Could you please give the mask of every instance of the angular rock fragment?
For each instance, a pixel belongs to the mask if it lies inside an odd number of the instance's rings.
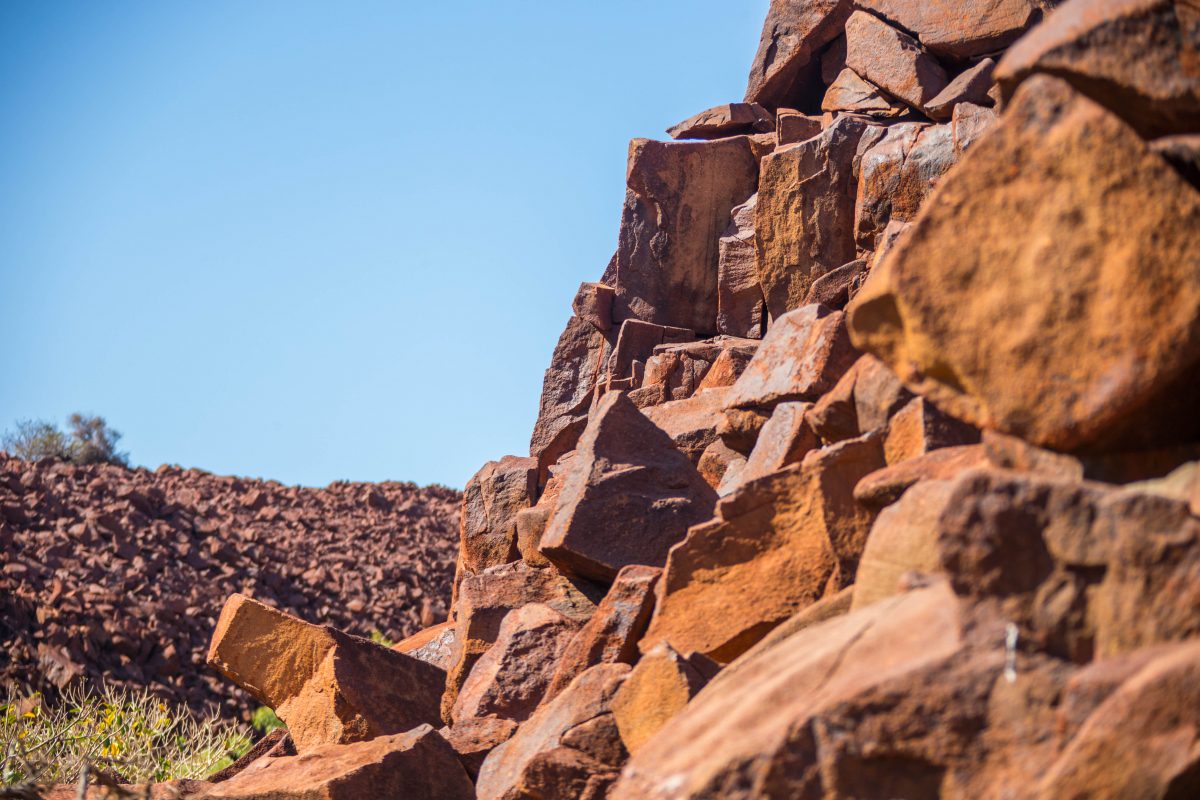
[[[612,309],[613,301],[615,294],[613,288],[601,283],[594,283],[584,282],[580,287],[572,303],[572,309],[577,317],[589,323],[599,331],[605,332],[613,328]]]
[[[857,481],[883,464],[879,436],[845,442],[811,454],[800,464],[744,485],[719,503],[717,519],[689,530],[687,539],[672,549],[660,587],[658,604],[641,647],[644,652],[663,640],[681,652],[700,652],[723,664],[733,660],[776,626],[806,606],[850,583],[874,515],[856,504],[851,494]]]
[[[748,455],[753,449],[762,428],[770,417],[770,413],[757,409],[735,409],[726,409],[717,427],[717,435],[726,446],[738,453]]]
[[[951,126],[955,155],[959,158],[996,120],[998,115],[994,109],[969,103],[960,103],[954,106]]]
[[[776,130],[777,144],[780,148],[785,145],[804,141],[820,134],[824,127],[820,116],[812,116],[793,111],[785,112],[781,110],[776,116]]]
[[[1192,4],[1169,0],[1068,0],[1048,15],[1044,22],[1005,53],[995,71],[1007,107],[1021,82],[1038,73],[1053,74],[1121,118],[1147,138],[1196,131],[1200,126],[1200,70],[1196,66],[1200,42],[1200,30]]]
[[[768,409],[780,402],[792,400],[815,400],[831,388],[845,371],[849,369],[858,355],[850,343],[842,312],[829,312],[819,305],[801,307],[778,318],[771,327],[754,357],[733,387],[727,402],[729,408]]]
[[[509,739],[516,731],[518,723],[512,720],[494,717],[468,718],[457,723],[452,727],[446,727],[438,731],[458,755],[459,759],[472,781],[476,780],[483,762],[488,754],[496,747]]]
[[[876,86],[860,77],[853,69],[843,69],[827,90],[821,102],[821,110],[825,112],[844,112],[886,119],[902,115],[908,110],[906,106],[892,101]]]
[[[990,464],[981,445],[967,445],[937,449],[923,455],[882,468],[862,478],[856,486],[854,492],[855,499],[871,508],[883,508],[897,502],[909,488],[922,482],[946,480],[975,467],[984,467]]]
[[[723,418],[723,412],[726,407],[732,390],[728,387],[706,390],[684,400],[673,401],[643,409],[644,416],[670,437],[675,446],[694,463],[698,463],[704,451],[717,437],[716,429]]]
[[[702,454],[697,467],[701,475],[709,485],[716,489],[719,495],[725,495],[740,482],[738,478],[747,461],[747,457],[731,449],[721,440],[717,439],[708,446]]]
[[[662,344],[691,342],[695,337],[694,331],[686,329],[659,325],[629,318],[622,323],[617,340],[607,367],[608,389],[636,388],[636,386],[620,386],[619,383],[633,377],[636,363],[644,365],[654,353],[655,348]],[[633,382],[640,386],[641,379]]]
[[[786,106],[801,107],[802,103],[821,87],[819,51],[841,34],[843,26],[851,11],[851,3],[846,0],[817,0],[813,2],[797,2],[793,0],[772,0],[764,25],[758,49],[752,64],[746,96],[747,102],[759,102],[771,109]]]
[[[631,754],[636,752],[692,699],[707,682],[707,678],[668,644],[663,643],[654,647],[641,658],[614,697],[612,703],[613,716],[625,747]]]
[[[828,272],[815,279],[810,285],[802,305],[818,304],[833,310],[842,310],[856,293],[867,271],[867,261],[859,259],[843,265]]]
[[[482,800],[523,797],[537,791],[533,796],[556,797],[603,797],[605,788],[615,780],[625,757],[611,712],[611,700],[631,670],[627,664],[599,664],[579,675],[563,692],[538,710],[523,724],[512,738],[495,748],[484,761],[476,785],[476,797]]]
[[[454,621],[447,621],[423,630],[393,645],[391,649],[430,664],[444,671],[450,668],[454,647],[456,628]]]
[[[757,195],[753,195],[747,202],[732,209],[732,222],[719,241],[716,331],[723,334],[754,339],[761,338],[765,323],[765,302],[759,282],[756,261],[754,223]]]
[[[299,752],[304,753],[322,745],[355,742],[408,730],[422,723],[438,720],[437,702],[445,672],[425,662],[325,626],[317,626],[275,610],[244,595],[234,593],[226,603],[217,624],[206,662],[268,706],[285,722]]]
[[[442,718],[448,722],[460,689],[477,661],[497,641],[502,621],[510,611],[532,603],[543,603],[579,624],[587,621],[595,609],[595,602],[602,593],[587,583],[568,579],[553,568],[534,568],[522,560],[463,577],[455,609],[455,617],[457,628],[452,665],[447,672],[441,703]]]
[[[631,319],[689,329],[706,336],[716,332],[718,241],[728,224],[731,210],[755,193],[759,165],[750,138],[742,136],[705,142],[658,142],[639,138],[630,143],[626,197],[616,261],[614,320],[618,323]]]
[[[476,796],[471,781],[453,750],[430,725],[421,725],[406,733],[380,736],[369,741],[321,746],[299,756],[260,759],[235,777],[217,784],[203,794],[204,798],[235,800],[357,800],[368,797],[374,800],[411,800],[416,797],[434,800],[471,800]]]
[[[801,305],[813,281],[822,275],[855,259],[854,228],[854,207],[856,190],[855,163],[860,141],[867,126],[858,120],[844,116],[836,120],[817,137],[779,150],[764,159],[755,212],[755,237],[759,278],[770,314],[776,320]]]
[[[688,399],[704,388],[715,388],[732,385],[757,349],[758,341],[725,336],[720,336],[706,340],[681,344],[664,344],[656,346],[652,355],[646,360],[642,384],[644,389],[659,385],[663,388],[661,402]],[[712,367],[717,367],[718,371],[709,378]],[[645,403],[642,407],[658,403]]]
[[[474,475],[465,488],[460,526],[463,567],[473,573],[518,559],[515,517],[518,512],[530,506],[536,496],[538,464],[536,458],[507,456],[498,462],[490,461]]]
[[[979,431],[942,413],[924,398],[919,397],[913,399],[890,419],[884,442],[885,461],[890,465],[923,455],[942,447],[971,444],[979,441]]]
[[[994,130],[975,144],[961,166],[945,176],[914,227],[877,268],[849,309],[854,343],[881,358],[911,387],[957,418],[1059,450],[1144,448],[1200,435],[1200,420],[1178,404],[1189,393],[1200,356],[1200,283],[1193,280],[1200,267],[1200,198],[1130,128],[1058,79],[1040,76],[1027,80]],[[1012,219],[1026,221],[1022,236],[1012,235]]]
[[[701,112],[669,128],[666,132],[674,139],[713,139],[751,133],[768,133],[775,130],[775,119],[771,112],[756,103],[731,103],[716,106]]]
[[[820,447],[820,442],[807,416],[811,404],[800,402],[785,402],[777,405],[769,419],[762,429],[754,447],[737,477],[738,485],[775,473],[792,464],[797,464],[810,452]],[[721,495],[725,495],[731,487],[723,485]]]
[[[757,351],[758,340],[740,340],[740,343],[723,348],[697,388],[696,392],[732,386],[741,375]]]
[[[620,568],[629,564],[663,565],[670,546],[683,537],[689,526],[709,517],[717,497],[689,460],[658,427],[644,416],[622,393],[609,393],[602,398],[578,445],[555,510],[541,539],[541,553],[553,562],[574,574],[610,582]]]
[[[955,106],[967,102],[982,106],[990,106],[991,102],[988,93],[993,84],[993,72],[995,68],[995,61],[990,58],[985,58],[958,75],[936,96],[927,105],[927,111],[934,120],[947,121],[951,119]]]
[[[549,468],[565,453],[573,449],[586,423],[595,388],[606,368],[611,346],[603,334],[585,320],[573,316],[560,336],[544,378],[538,417],[531,437],[530,456],[539,460],[539,483],[543,482]]]
[[[460,689],[451,713],[452,726],[465,720],[492,716],[519,722],[526,719],[542,700],[561,655],[579,627],[577,623],[545,604],[531,603],[508,613],[501,624],[496,641],[477,661]]]
[[[1034,0],[931,0],[860,0],[857,4],[919,39],[924,46],[936,53],[956,59],[964,59],[995,52],[1009,45],[1041,18],[1041,8],[1045,5]]]
[[[859,10],[851,15],[846,24],[847,52],[847,66],[855,73],[892,96],[923,112],[927,109],[928,105],[946,86],[948,82],[945,71],[935,58],[928,54],[915,39],[896,29],[869,13]]]
[[[654,589],[661,574],[661,568],[630,564],[619,571],[611,587],[588,622],[575,634],[560,657],[543,702],[551,700],[568,686],[573,679],[587,669],[600,663],[633,663],[637,657],[637,642],[645,632],[654,606]]]

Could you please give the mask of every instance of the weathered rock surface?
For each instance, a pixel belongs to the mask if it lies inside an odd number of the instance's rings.
[[[1055,78],[1029,78],[995,129],[975,144],[959,168],[944,178],[914,226],[875,272],[850,308],[853,341],[884,360],[907,384],[956,417],[1054,448],[1149,446],[1198,434],[1196,417],[1176,408],[1200,356],[1200,282],[1200,198],[1123,123]],[[1052,234],[1053,248],[1028,228],[1022,236],[1011,235],[1014,218]],[[997,164],[1021,165],[1018,173],[995,168]]]
[[[820,306],[812,305],[797,309],[777,319],[771,327],[754,357],[733,387],[726,407],[748,409],[768,409],[780,402],[795,400],[815,400],[834,386],[839,378],[854,362],[857,355],[847,333],[844,315],[840,312],[830,312]]]
[[[572,309],[577,317],[587,322],[599,331],[604,332],[608,331],[613,327],[612,308],[615,293],[613,288],[602,283],[595,283],[583,282],[572,302]]]
[[[423,661],[325,626],[311,625],[237,593],[228,600],[217,625],[207,659],[209,664],[274,710],[285,723],[298,750],[303,753],[325,744],[344,744],[402,732],[424,723],[439,721],[438,700],[445,672]]]
[[[617,323],[633,319],[710,334],[716,332],[718,241],[729,222],[731,210],[755,193],[759,165],[750,137],[735,137],[707,142],[659,142],[639,138],[630,143],[626,196],[616,263],[614,318]]]
[[[623,743],[630,754],[635,753],[678,713],[682,710],[707,682],[707,678],[668,644],[663,643],[654,647],[641,658],[613,698],[612,712]]]
[[[470,779],[452,749],[430,725],[423,725],[405,733],[383,736],[362,742],[326,745],[299,756],[260,759],[235,777],[214,786],[199,796],[206,798],[236,800],[358,800],[369,797],[379,800],[471,800],[475,795]]]
[[[566,688],[574,678],[590,667],[603,663],[633,663],[638,656],[637,644],[647,627],[654,605],[654,589],[661,575],[661,568],[630,564],[619,571],[611,587],[587,623],[573,637],[560,657],[544,699],[550,700]]]
[[[825,112],[847,112],[881,118],[897,117],[907,111],[907,107],[890,100],[878,87],[862,78],[851,69],[845,68],[830,85],[821,101],[821,110]]]
[[[816,0],[812,2],[797,0],[772,0],[764,26],[758,49],[752,64],[746,96],[747,102],[759,102],[771,109],[786,106],[801,108],[804,100],[811,98],[811,85],[820,86],[820,63],[817,57],[821,49],[840,35],[851,10],[851,3],[846,0]]]
[[[776,140],[779,147],[789,144],[801,142],[820,134],[824,127],[820,117],[802,114],[798,112],[780,110],[776,115]]]
[[[674,139],[714,139],[744,134],[761,133],[769,133],[775,130],[775,119],[771,112],[756,103],[730,103],[713,107],[697,114],[668,129],[667,133]]]
[[[856,10],[846,22],[847,66],[857,75],[894,97],[921,111],[925,111],[929,102],[945,89],[948,81],[945,71],[935,58],[925,52],[918,41],[867,12]]]
[[[611,582],[620,568],[629,564],[660,566],[665,562],[668,548],[683,537],[689,526],[709,517],[717,496],[668,436],[643,415],[622,392],[606,394],[597,406],[566,475],[557,506],[542,537],[541,552],[553,562],[578,575]]]
[[[986,58],[954,77],[940,93],[927,103],[926,108],[931,117],[940,121],[946,121],[952,118],[954,107],[965,102],[986,106],[991,106],[991,100],[988,94],[993,85],[993,72],[995,68],[995,60]]]
[[[513,561],[518,558],[515,514],[532,505],[536,495],[538,463],[535,458],[508,456],[497,462],[489,462],[474,475],[465,488],[461,520],[461,552],[463,567],[474,572]]]
[[[874,515],[854,501],[852,494],[857,481],[884,463],[879,436],[849,441],[808,455],[801,464],[746,484],[719,503],[717,519],[689,530],[687,539],[672,549],[661,583],[657,607],[641,646],[644,652],[659,642],[669,642],[678,652],[699,652],[727,664],[797,611],[851,582]]]
[[[994,52],[1010,44],[1041,18],[1041,9],[1046,5],[1035,0],[923,0],[860,0],[857,4],[917,37],[924,46],[940,55],[962,59]]]
[[[578,797],[603,797],[605,789],[615,780],[626,756],[611,714],[611,701],[631,669],[627,664],[599,664],[579,675],[567,688],[524,723],[513,737],[493,750],[482,765],[476,787],[476,797],[480,800],[499,798],[510,800],[530,795],[559,798]]]
[[[732,210],[732,221],[719,241],[717,314],[716,329],[718,333],[749,338],[761,338],[765,325],[765,302],[757,271],[754,222],[756,210],[757,194]]]
[[[856,188],[855,163],[860,141],[867,127],[862,121],[842,116],[817,137],[783,148],[764,158],[755,213],[755,235],[759,279],[771,316],[777,320],[803,302],[813,281],[822,275],[855,259],[854,212]]]
[[[716,429],[722,418],[722,412],[728,405],[733,390],[729,387],[704,390],[687,399],[668,402],[641,410],[645,417],[670,437],[676,448],[687,456],[693,463],[697,463],[705,449],[717,439]]]
[[[421,631],[393,645],[391,649],[428,663],[444,671],[449,669],[455,641],[456,627],[453,621],[447,621]]]
[[[1076,89],[1120,116],[1146,138],[1200,130],[1200,69],[1196,68],[1200,51],[1200,35],[1195,8],[1190,3],[1165,0],[1068,0],[1003,56],[995,72],[1007,104],[1022,81],[1039,72],[1065,79]]]

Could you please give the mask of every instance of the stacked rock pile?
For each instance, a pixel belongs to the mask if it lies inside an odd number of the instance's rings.
[[[1179,798],[1200,796],[1200,199],[1200,12],[1191,0],[874,0],[773,0],[744,102],[711,109],[670,129],[675,141],[633,141],[617,252],[600,281],[582,286],[547,373],[530,453],[487,463],[466,488],[451,618],[388,651],[237,595],[227,603],[210,647],[210,664],[281,711],[298,754],[268,753],[225,781],[188,790],[220,798],[880,798]]]
[[[244,592],[294,613],[367,636],[376,631],[397,640],[445,617],[453,572],[460,493],[441,487],[420,488],[404,483],[335,483],[323,489],[289,487],[273,482],[219,476],[167,466],[152,471],[104,465],[82,467],[53,461],[29,462],[0,456],[0,682],[44,689],[85,677],[148,687],[201,711],[222,700],[228,712],[247,710],[245,695],[204,668],[204,652],[223,600],[232,592]]]

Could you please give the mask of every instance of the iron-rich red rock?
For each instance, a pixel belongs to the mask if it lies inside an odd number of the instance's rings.
[[[983,106],[990,106],[991,102],[988,93],[993,84],[993,72],[995,68],[995,61],[990,58],[985,58],[980,61],[957,76],[936,96],[927,105],[927,110],[931,117],[940,121],[949,121],[952,117],[954,108],[961,103],[967,102]]]
[[[691,342],[695,337],[694,331],[686,329],[663,326],[634,319],[627,319],[621,325],[616,345],[609,360],[607,368],[608,389],[621,388],[615,384],[633,378],[636,364],[645,365],[653,354],[656,347],[665,343],[678,343]],[[637,379],[636,384],[640,385],[641,381]],[[627,386],[623,388],[637,388]]]
[[[676,448],[670,437],[644,416],[623,393],[612,392],[603,396],[579,443],[578,450],[565,477],[558,504],[542,536],[541,552],[554,563],[574,574],[610,582],[621,567],[631,564],[662,566],[670,546],[682,538],[689,526],[708,518],[717,497],[685,455]]]
[[[669,128],[666,132],[674,139],[713,139],[752,133],[768,133],[775,130],[775,119],[772,113],[756,103],[731,103],[716,106],[701,112]]]
[[[499,461],[489,461],[474,475],[465,488],[461,521],[461,551],[464,569],[474,572],[516,560],[520,556],[517,549],[516,518],[518,512],[532,505],[537,491],[538,460],[530,457],[506,456]]]
[[[945,71],[935,58],[925,52],[918,41],[869,13],[859,10],[851,15],[846,24],[847,52],[847,66],[860,76],[892,96],[923,112],[927,109],[928,105],[946,86],[948,81]]]
[[[728,387],[702,391],[687,399],[668,402],[642,410],[643,415],[670,437],[676,448],[686,455],[696,465],[705,449],[717,439],[717,427],[723,419],[723,411],[727,407],[732,390]]]
[[[765,323],[765,302],[757,271],[754,224],[757,194],[745,203],[733,209],[731,223],[719,241],[716,329],[719,333],[748,338],[761,338]]]
[[[843,112],[864,115],[884,119],[900,116],[908,110],[904,104],[892,101],[883,93],[881,89],[858,75],[853,69],[845,68],[829,86],[821,102],[821,110],[825,112]]]
[[[772,0],[764,26],[758,49],[752,64],[746,96],[747,102],[758,102],[770,108],[785,106],[802,107],[802,101],[811,98],[815,88],[823,86],[820,80],[821,65],[818,56],[821,50],[841,34],[843,26],[851,11],[851,3],[846,0],[816,0],[812,2],[801,2],[797,0]]]
[[[615,293],[613,288],[602,283],[595,283],[583,282],[580,287],[572,303],[572,308],[576,316],[584,320],[601,332],[608,332],[613,326],[612,309]]]
[[[776,130],[777,144],[780,148],[785,145],[804,141],[820,134],[824,127],[820,116],[805,115],[793,110],[780,110],[776,115]]]
[[[872,12],[919,39],[924,46],[936,53],[955,59],[964,59],[995,52],[1009,45],[1041,18],[1041,10],[1046,4],[1027,0],[920,0],[859,0],[858,6]]]
[[[612,700],[612,713],[622,740],[629,753],[635,753],[685,707],[707,682],[706,677],[668,644],[662,642],[641,657]]]

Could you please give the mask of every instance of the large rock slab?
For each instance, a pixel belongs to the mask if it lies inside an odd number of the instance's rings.
[[[489,461],[471,479],[464,490],[462,512],[460,523],[460,549],[463,567],[474,572],[516,560],[520,556],[517,549],[516,516],[518,512],[532,505],[536,497],[538,464],[536,458],[507,456],[499,461]]]
[[[526,719],[542,700],[556,667],[558,659],[579,627],[577,623],[545,604],[531,603],[508,613],[501,624],[497,640],[476,662],[459,692],[451,713],[453,726],[465,720],[491,716],[520,722]]]
[[[809,305],[795,310],[776,319],[754,356],[733,387],[727,401],[728,408],[753,409],[769,409],[781,402],[797,400],[814,401],[831,389],[859,356],[850,342],[843,312],[832,312],[818,305]],[[727,441],[735,450],[739,448]]]
[[[241,594],[233,594],[227,601],[216,626],[206,662],[270,708],[285,722],[297,749],[303,754],[323,745],[356,742],[401,732],[439,720],[437,702],[445,675],[444,671],[428,663],[323,625],[314,625],[278,611]]]
[[[888,97],[876,86],[865,80],[851,69],[847,68],[842,70],[828,88],[821,102],[821,110],[825,112],[843,112],[866,115],[883,119],[899,116],[909,110],[904,104],[895,102]]]
[[[645,632],[654,606],[654,589],[661,575],[661,568],[630,564],[619,571],[611,587],[588,622],[575,634],[558,660],[558,664],[545,694],[545,701],[552,699],[567,687],[573,679],[588,668],[601,663],[633,663],[638,657],[637,643]]]
[[[956,417],[1055,449],[1142,447],[1181,440],[1200,433],[1200,418],[1181,407],[1200,354],[1200,198],[1129,127],[1058,79],[1040,76],[1027,80],[994,130],[974,145],[957,168],[945,176],[912,227],[876,269],[848,310],[854,344],[882,358],[908,386]],[[1016,219],[1025,221],[1016,234],[1011,226]]]
[[[658,604],[640,648],[644,651],[665,640],[682,653],[700,652],[721,663],[731,662],[776,626],[805,607],[851,583],[874,515],[853,500],[852,492],[859,479],[882,466],[883,456],[878,436],[845,442],[810,454],[800,464],[746,484],[720,502],[717,519],[690,529],[687,539],[672,549],[660,586]]]
[[[605,335],[581,317],[571,316],[556,345],[544,377],[538,416],[531,438],[530,455],[538,460],[540,482],[544,482],[548,469],[564,454],[573,449],[586,423],[596,386],[603,376],[612,347]]]
[[[770,315],[776,320],[802,304],[814,279],[857,258],[854,239],[854,210],[857,187],[855,172],[859,143],[867,127],[861,120],[842,116],[818,136],[778,150],[763,159],[755,217],[758,276]]]
[[[847,0],[772,0],[764,25],[758,49],[752,64],[746,95],[747,102],[759,102],[773,109],[783,106],[802,107],[803,101],[821,90],[819,53],[840,35],[845,22],[851,12],[851,3]]]
[[[929,103],[947,86],[948,78],[940,63],[923,49],[918,41],[867,12],[856,10],[846,23],[847,65],[855,73],[892,96],[923,112]]]
[[[684,537],[689,526],[710,517],[717,493],[704,481],[686,455],[679,451],[666,433],[649,421],[622,392],[610,392],[601,399],[570,463],[556,507],[541,538],[540,552],[554,563],[575,574],[607,582],[613,580],[620,568],[629,564],[664,565],[669,547]]]
[[[1194,5],[1169,0],[1068,0],[1048,15],[1045,21],[1011,48],[1000,61],[995,72],[1007,104],[1021,82],[1035,73],[1048,73],[1069,81],[1075,88],[1118,115],[1147,138],[1194,131],[1200,128],[1200,70],[1196,65],[1200,52],[1200,38]]]
[[[429,800],[472,800],[475,796],[474,787],[454,751],[430,725],[423,725],[408,732],[378,737],[369,741],[321,746],[303,755],[260,759],[239,774],[208,789],[201,797],[228,800]]]
[[[1041,18],[1041,8],[1048,4],[1034,0],[906,0],[858,0],[857,5],[872,12],[919,39],[924,46],[938,54],[959,60],[995,52],[1009,45]]]
[[[704,336],[716,333],[718,256],[718,241],[728,225],[731,210],[754,194],[758,175],[758,161],[752,139],[742,136],[706,142],[661,142],[637,138],[630,143],[627,173],[627,191],[616,259],[614,318],[617,323],[632,319],[693,330]]]
[[[567,799],[571,797],[603,797],[605,788],[615,780],[626,755],[610,712],[612,700],[631,669],[627,664],[599,664],[582,673],[559,695],[541,708],[523,724],[515,735],[490,753],[481,768],[476,786],[478,800],[513,800],[529,796]]]
[[[693,463],[697,463],[706,448],[717,439],[716,428],[723,419],[723,411],[727,407],[733,390],[729,387],[703,390],[686,399],[667,402],[643,409],[642,413],[656,426],[669,436],[677,449],[684,453]]]
[[[708,677],[667,644],[661,643],[653,648],[639,660],[631,673],[614,697],[612,705],[613,716],[626,749],[632,754],[648,741],[674,716],[682,710],[707,682]]]

